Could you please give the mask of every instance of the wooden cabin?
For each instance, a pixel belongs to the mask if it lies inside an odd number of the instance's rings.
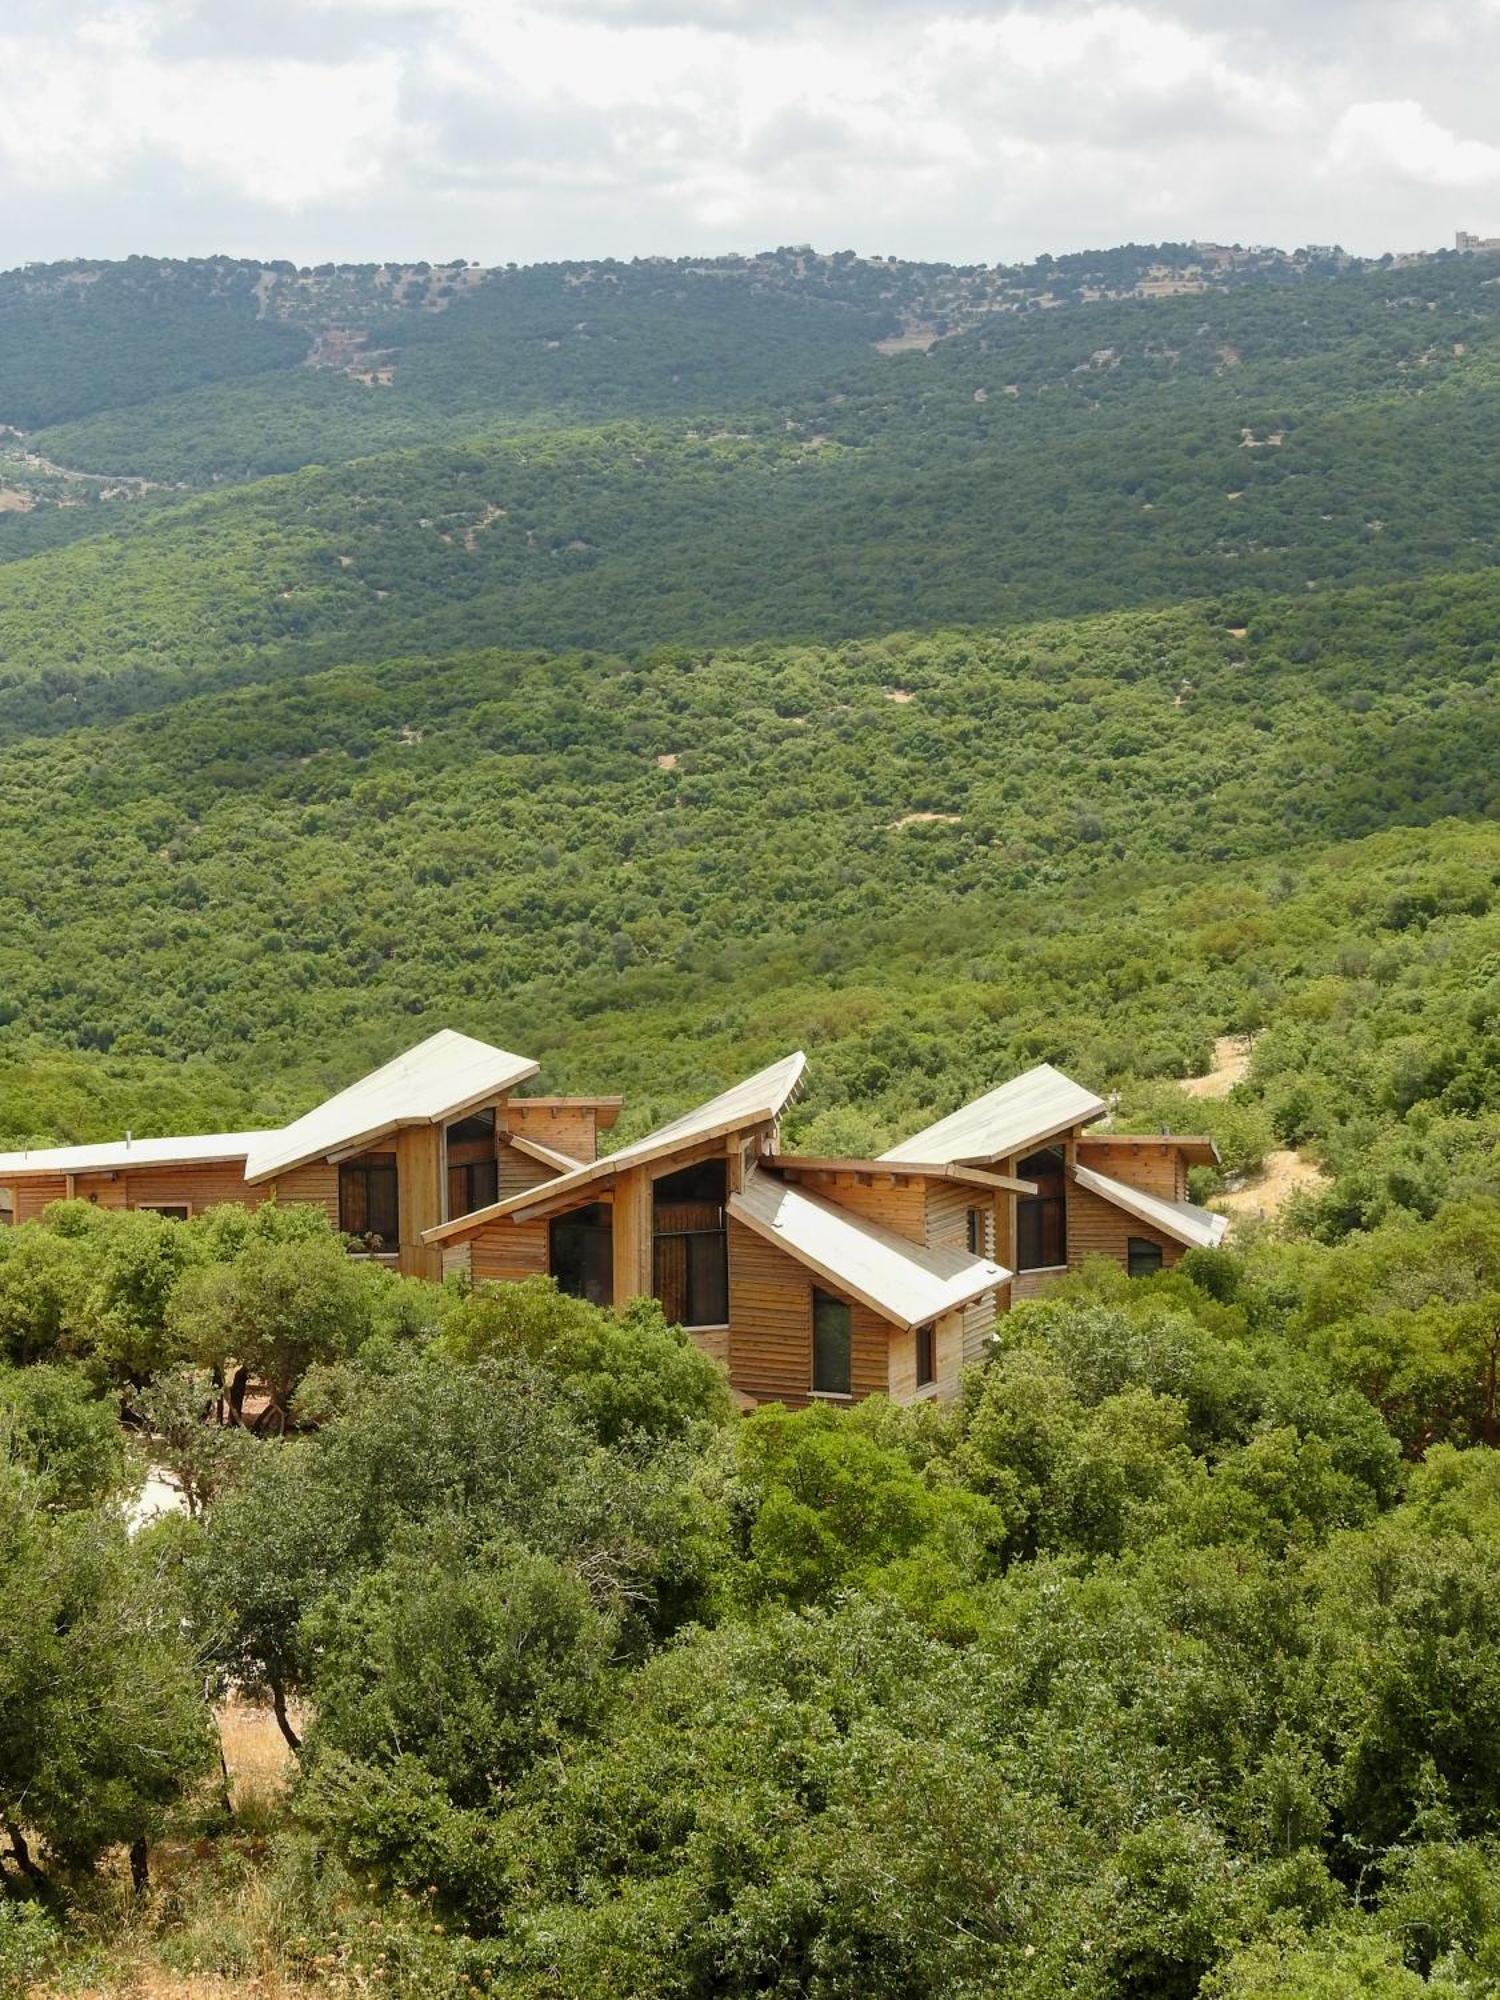
[[[1085,1127],[1106,1112],[1103,1101],[1044,1064],[872,1160],[805,1157],[781,1149],[780,1119],[800,1084],[805,1058],[795,1053],[612,1156],[537,1179],[533,1186],[427,1232],[447,1271],[484,1283],[550,1274],[563,1290],[605,1305],[648,1294],[726,1369],[732,1385],[747,1402],[851,1401],[879,1391],[900,1402],[954,1393],[962,1367],[987,1353],[999,1313],[1094,1256],[1105,1255],[1139,1276],[1171,1265],[1187,1248],[1219,1241],[1225,1221],[1186,1201],[1187,1165],[1213,1153],[1208,1140],[1087,1135]]]
[[[1187,1176],[1190,1165],[1218,1162],[1213,1141],[1201,1137],[1091,1133],[1085,1128],[1108,1113],[1107,1103],[1050,1065],[1043,1063],[914,1134],[882,1156],[888,1162],[939,1160],[988,1170],[1030,1185],[1030,1192],[1012,1188],[995,1206],[995,1255],[1013,1271],[1004,1305],[1039,1296],[1057,1278],[1094,1257],[1105,1257],[1139,1276],[1171,1266],[1191,1247],[1210,1247],[1222,1240],[1226,1220],[1187,1201]]]
[[[598,1134],[618,1117],[619,1098],[517,1098],[511,1093],[538,1073],[536,1062],[444,1029],[279,1130],[173,1138],[148,1138],[0,1154],[0,1209],[22,1224],[57,1199],[83,1199],[105,1208],[151,1210],[180,1220],[227,1201],[253,1207],[267,1200],[318,1205],[351,1241],[352,1254],[370,1257],[412,1275],[437,1277],[442,1257],[422,1241],[429,1227],[596,1155]]]
[[[1106,1103],[1049,1065],[1034,1067],[872,1159],[811,1157],[782,1148],[781,1118],[801,1086],[806,1058],[797,1051],[602,1159],[598,1137],[617,1120],[619,1098],[518,1096],[539,1070],[530,1060],[445,1029],[277,1131],[135,1140],[0,1155],[0,1211],[21,1224],[61,1197],[185,1218],[218,1203],[304,1202],[320,1206],[358,1254],[426,1279],[459,1274],[481,1283],[550,1275],[562,1290],[604,1306],[650,1295],[724,1370],[745,1402],[849,1402],[879,1391],[900,1402],[953,1394],[962,1368],[987,1354],[999,1314],[1097,1255],[1143,1276],[1222,1236],[1225,1221],[1187,1201],[1188,1167],[1217,1157],[1207,1139],[1091,1131]]]

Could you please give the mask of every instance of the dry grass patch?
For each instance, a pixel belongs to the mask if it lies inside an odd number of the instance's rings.
[[[33,1989],[31,2000],[61,2000],[65,1993],[68,2000],[302,2000],[302,1996],[330,1992],[329,1986],[290,1981],[275,1971],[244,1975],[180,1974],[147,1959],[135,1967],[110,1973],[107,1984],[78,1987],[41,1986]]]
[[[269,1707],[234,1696],[217,1710],[219,1734],[230,1779],[231,1799],[237,1810],[251,1799],[274,1800],[285,1791],[292,1769],[292,1755]],[[294,1706],[291,1712],[292,1727],[300,1734],[305,1718]]]

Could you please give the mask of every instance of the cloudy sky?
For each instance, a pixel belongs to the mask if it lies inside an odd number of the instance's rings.
[[[1456,226],[1500,235],[1500,0],[1097,0],[1021,5],[986,0],[235,0],[0,0],[0,265],[75,255],[234,253],[298,259],[467,256],[487,263],[570,255],[702,252],[809,241],[828,249],[990,261],[1117,242],[1198,236],[1291,245],[1338,240],[1361,253],[1448,243]]]

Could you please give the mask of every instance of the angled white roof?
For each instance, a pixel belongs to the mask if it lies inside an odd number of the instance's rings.
[[[1078,1184],[1132,1216],[1188,1247],[1215,1247],[1222,1239],[1228,1227],[1228,1218],[1190,1203],[1171,1201],[1153,1195],[1082,1166],[1075,1168],[1074,1179]]]
[[[1041,1064],[962,1107],[880,1155],[885,1162],[979,1164],[1027,1151],[1068,1128],[1104,1114],[1106,1102],[1049,1064]]]
[[[1012,1274],[1002,1266],[961,1249],[924,1247],[759,1170],[752,1172],[743,1191],[729,1197],[729,1213],[838,1289],[857,1297],[881,1317],[907,1329],[927,1323],[1005,1283]]]
[[[118,1171],[124,1169],[244,1160],[256,1145],[277,1135],[255,1132],[249,1133],[142,1138],[0,1153],[0,1183],[12,1176]]]
[[[538,1073],[538,1063],[445,1028],[365,1077],[278,1132],[258,1135],[247,1159],[246,1180],[252,1184],[329,1154],[363,1148],[405,1126],[430,1124],[454,1118]]]
[[[470,1232],[488,1221],[544,1202],[549,1203],[613,1176],[619,1170],[652,1162],[697,1141],[721,1136],[777,1118],[794,1095],[800,1083],[806,1060],[801,1050],[783,1058],[649,1134],[603,1158],[581,1166],[540,1187],[521,1193],[424,1232],[423,1241],[431,1244]]]

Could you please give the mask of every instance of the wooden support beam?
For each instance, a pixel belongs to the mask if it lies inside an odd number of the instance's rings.
[[[613,1187],[613,1303],[619,1308],[635,1297],[650,1296],[652,1288],[652,1177],[647,1166],[640,1166],[619,1175]]]
[[[441,1278],[442,1263],[441,1250],[422,1243],[422,1232],[443,1222],[443,1130],[436,1125],[402,1127],[395,1135],[398,1190],[399,1270],[405,1275],[434,1279]]]

